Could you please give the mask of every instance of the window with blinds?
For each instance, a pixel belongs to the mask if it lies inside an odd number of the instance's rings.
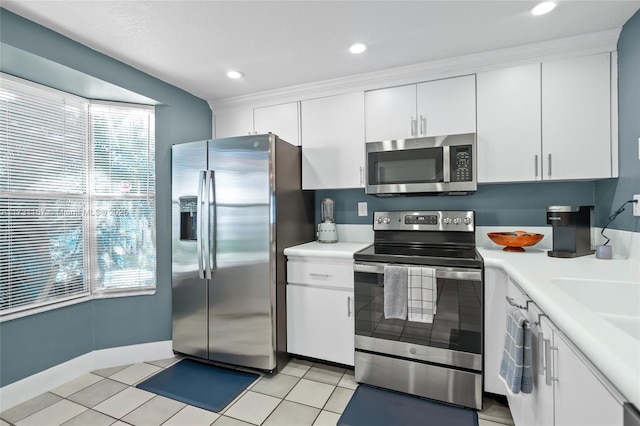
[[[93,288],[97,291],[145,287],[153,287],[155,283],[155,192],[154,117],[152,108],[145,109],[108,104],[92,103],[91,108],[91,139],[92,143],[90,185],[93,216],[92,231],[95,236],[92,243],[95,258]]]
[[[130,290],[153,289],[155,285],[155,209],[154,112],[152,107],[110,104],[93,104],[89,100],[51,89],[2,74],[0,78],[0,314],[4,315],[78,298]]]

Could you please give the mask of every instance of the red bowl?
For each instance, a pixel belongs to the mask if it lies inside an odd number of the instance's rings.
[[[531,233],[524,231],[516,231],[512,232],[492,232],[487,234],[494,243],[505,246],[503,250],[508,251],[521,252],[525,251],[523,247],[532,246],[538,243],[544,236],[544,234]]]

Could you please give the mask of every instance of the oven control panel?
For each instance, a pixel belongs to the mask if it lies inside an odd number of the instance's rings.
[[[474,211],[390,211],[386,212],[374,212],[373,230],[400,230],[423,231],[448,231],[475,232],[475,224]]]

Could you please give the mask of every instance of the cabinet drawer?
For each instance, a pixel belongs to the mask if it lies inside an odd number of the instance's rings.
[[[291,283],[313,285],[353,289],[353,262],[333,262],[311,261],[303,261],[289,260],[287,263],[287,282]]]

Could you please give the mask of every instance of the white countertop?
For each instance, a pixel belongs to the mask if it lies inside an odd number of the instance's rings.
[[[548,315],[551,320],[611,382],[635,407],[640,407],[640,334],[636,336],[624,332],[572,297],[552,281],[561,278],[595,281],[616,281],[629,282],[640,287],[640,261],[632,259],[620,259],[606,260],[596,259],[594,255],[565,259],[548,257],[545,250],[529,248],[523,253],[504,252],[500,246],[477,248],[485,262],[485,267],[501,267],[539,307]],[[605,292],[603,297],[612,302],[617,303],[616,299],[623,296],[612,291]],[[636,320],[640,321],[639,311]]]
[[[354,253],[370,245],[370,242],[347,242],[327,243],[320,243],[315,241],[283,249],[283,253],[287,256],[308,256],[330,258],[352,259]]]

